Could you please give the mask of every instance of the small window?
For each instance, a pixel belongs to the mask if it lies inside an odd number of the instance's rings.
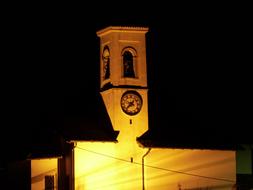
[[[123,76],[126,77],[135,78],[134,63],[134,59],[132,53],[129,51],[125,51],[123,54]]]

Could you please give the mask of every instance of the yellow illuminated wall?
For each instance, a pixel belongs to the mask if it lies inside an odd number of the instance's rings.
[[[170,189],[170,190],[182,188],[180,189],[232,189],[232,187],[235,183],[236,179],[235,151],[197,150],[171,149],[152,149],[150,153],[145,157],[145,177],[146,175],[145,182],[147,189],[152,190],[165,190]]]
[[[144,174],[145,180],[142,182],[142,156],[147,152],[146,148],[135,147],[136,151],[134,155],[126,151],[131,149],[132,144],[129,142],[129,147],[123,146],[125,144],[117,143],[80,142],[79,142],[75,148],[75,189],[82,190],[121,190],[142,189],[143,182],[146,190],[156,190],[179,189],[179,185],[183,189],[194,189],[199,188],[208,189],[231,189],[235,182],[235,151],[198,150],[168,149],[152,149],[144,159]]]
[[[122,147],[117,143],[82,143],[78,142],[74,152],[75,156],[75,189],[82,190],[97,190],[101,189],[106,190],[112,190],[141,189],[141,166],[133,163],[142,161],[140,159],[143,151],[142,149],[134,155],[130,152],[127,154],[123,147]]]
[[[51,159],[43,159],[31,160],[31,189],[34,190],[40,190],[45,189],[45,176],[51,175],[49,176],[54,176],[54,178],[55,190],[57,189],[57,180],[58,176],[57,171],[57,158],[53,158]]]

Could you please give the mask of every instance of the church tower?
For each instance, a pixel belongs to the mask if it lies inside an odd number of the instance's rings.
[[[146,48],[146,38],[145,34],[148,32],[148,28],[144,27],[120,27],[112,26],[103,29],[97,32],[97,35],[100,39],[100,91],[102,96],[108,113],[111,119],[114,129],[120,131],[118,139],[119,142],[126,141],[136,142],[136,137],[138,137],[148,130],[148,98],[147,93],[148,89],[147,84]]]

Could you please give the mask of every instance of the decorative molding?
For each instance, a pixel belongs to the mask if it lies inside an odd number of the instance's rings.
[[[138,27],[122,26],[111,26],[107,27],[101,30],[97,31],[96,35],[100,37],[107,34],[111,32],[129,32],[134,33],[132,32],[137,33],[144,33],[148,32],[149,28],[147,27]]]

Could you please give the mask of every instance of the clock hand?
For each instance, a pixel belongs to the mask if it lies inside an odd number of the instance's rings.
[[[127,109],[130,107],[134,106],[134,101],[132,101],[134,100],[130,101],[127,107]]]

